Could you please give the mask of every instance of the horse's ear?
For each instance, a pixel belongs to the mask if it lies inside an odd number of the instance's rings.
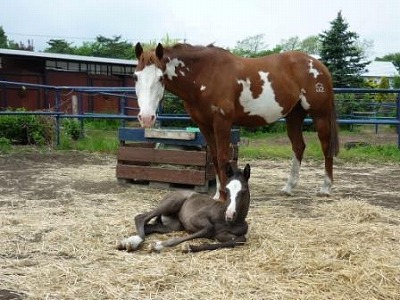
[[[234,175],[234,171],[230,163],[228,163],[230,162],[226,163],[225,170],[226,175],[228,178],[233,176]]]
[[[139,59],[142,53],[143,53],[143,49],[140,43],[141,42],[138,42],[135,47],[135,54],[137,59]]]
[[[247,163],[243,171],[243,175],[247,181],[249,180],[250,176],[250,165],[248,164]]]
[[[163,49],[164,50],[162,45],[163,44],[159,43],[158,44],[155,51],[157,57],[160,61],[163,57],[163,51],[164,53]]]

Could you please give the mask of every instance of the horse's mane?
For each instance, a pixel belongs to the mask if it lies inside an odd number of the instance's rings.
[[[174,51],[180,51],[189,52],[187,51],[194,52],[199,52],[208,50],[220,52],[219,51],[230,53],[225,49],[221,48],[214,45],[214,43],[209,44],[206,46],[197,45],[193,45],[186,43],[178,43],[168,48]]]

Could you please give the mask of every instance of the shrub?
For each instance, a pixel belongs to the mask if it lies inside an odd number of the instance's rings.
[[[37,145],[52,144],[54,133],[54,123],[52,117],[32,115],[2,115],[0,118],[0,138],[7,139],[13,144],[20,144],[24,145],[33,144]],[[23,109],[17,109],[17,111],[22,112],[25,110]]]

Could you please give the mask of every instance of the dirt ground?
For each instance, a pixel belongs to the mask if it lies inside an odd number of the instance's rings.
[[[179,249],[168,249],[162,253],[149,253],[145,248],[134,254],[115,251],[115,242],[131,233],[133,216],[154,206],[167,191],[151,188],[146,185],[119,184],[115,177],[116,158],[112,156],[74,152],[23,153],[0,156],[0,299],[164,299],[400,299],[400,164],[351,164],[338,161],[335,165],[335,182],[331,198],[316,195],[324,175],[322,162],[304,161],[300,175],[300,181],[294,196],[289,197],[279,194],[289,173],[290,161],[278,160],[250,161],[252,175],[250,180],[252,199],[249,216],[248,246],[198,254],[182,254]],[[152,241],[165,238],[157,236],[148,238]]]

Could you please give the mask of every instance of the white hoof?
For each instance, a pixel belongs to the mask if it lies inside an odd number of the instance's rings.
[[[151,245],[151,250],[157,252],[161,252],[164,248],[164,247],[161,241],[157,241]]]
[[[121,241],[120,244],[125,246],[124,249],[126,249],[128,251],[133,251],[137,250],[140,246],[142,244],[143,240],[140,236],[136,235],[134,236],[132,236]]]

